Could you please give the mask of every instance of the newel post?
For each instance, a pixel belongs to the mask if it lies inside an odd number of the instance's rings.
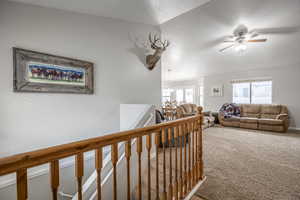
[[[197,115],[200,115],[200,117],[198,121],[198,146],[197,150],[198,152],[198,179],[202,180],[203,176],[203,149],[202,132],[203,115],[202,111],[203,109],[200,105],[197,109]]]
[[[203,108],[200,106],[198,106],[197,109],[197,113],[198,115],[203,113],[202,112]]]

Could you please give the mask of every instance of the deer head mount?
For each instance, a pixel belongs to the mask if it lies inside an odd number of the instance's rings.
[[[150,32],[149,37],[149,41],[151,45],[151,48],[155,51],[153,55],[147,55],[146,59],[146,63],[149,70],[152,70],[156,65],[156,64],[160,59],[162,54],[170,44],[171,43],[167,40],[166,39],[163,43],[160,38],[156,35],[154,35],[153,39]]]

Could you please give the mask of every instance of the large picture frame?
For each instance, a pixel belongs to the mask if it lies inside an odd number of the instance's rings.
[[[14,92],[35,92],[58,93],[66,93],[89,94],[93,94],[93,86],[94,88],[93,79],[93,63],[85,61],[53,55],[29,50],[13,47],[14,79],[13,85],[14,87]]]

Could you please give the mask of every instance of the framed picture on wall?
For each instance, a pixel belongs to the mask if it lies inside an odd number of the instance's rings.
[[[214,97],[219,97],[223,96],[223,85],[218,85],[220,86],[213,86],[211,89],[211,96]]]
[[[93,63],[85,61],[59,56],[17,48],[13,48],[14,66],[14,92],[39,92],[62,93],[93,94]]]

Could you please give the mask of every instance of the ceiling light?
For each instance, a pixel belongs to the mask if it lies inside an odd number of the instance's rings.
[[[238,52],[242,52],[246,50],[247,48],[248,47],[244,44],[241,43],[239,44],[235,47],[236,52],[237,51]]]

